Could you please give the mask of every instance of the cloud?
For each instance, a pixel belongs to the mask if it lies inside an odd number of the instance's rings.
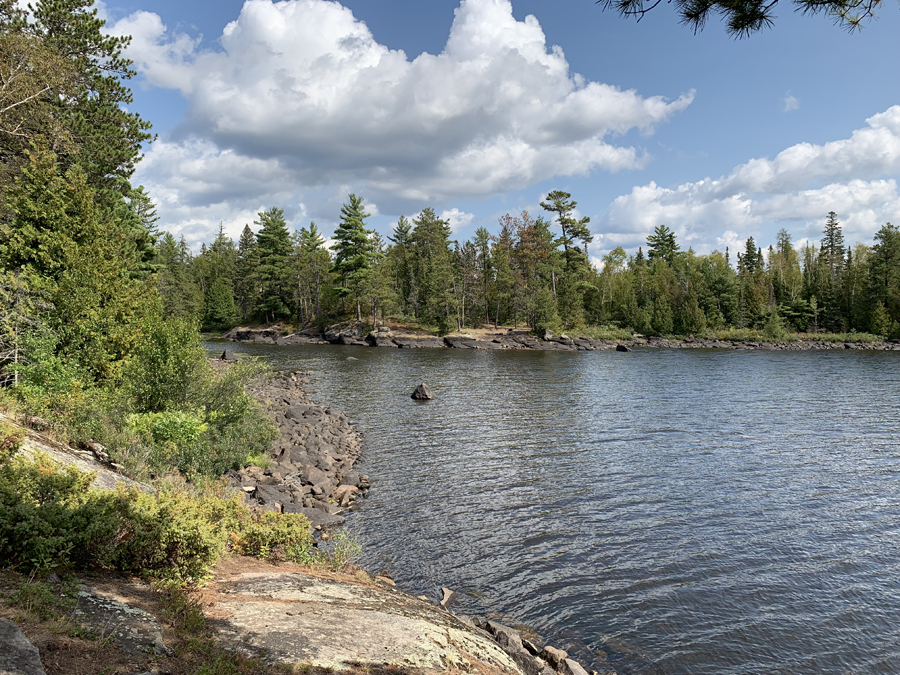
[[[449,210],[445,210],[440,214],[440,219],[448,221],[451,231],[455,233],[471,224],[475,217],[474,214],[464,212],[455,207]]]
[[[788,90],[782,100],[783,108],[783,112],[788,112],[796,110],[800,108],[800,100],[794,96]]]
[[[775,227],[783,227],[819,239],[825,214],[832,209],[839,215],[848,240],[869,241],[876,230],[888,220],[900,221],[900,194],[896,177],[900,172],[900,109],[899,105],[866,119],[867,126],[853,132],[849,138],[818,145],[802,143],[789,147],[773,158],[753,159],[735,168],[729,175],[665,188],[651,182],[615,199],[600,225],[605,242],[635,247],[641,244],[656,225],[664,223],[676,231],[682,243],[697,241],[699,251],[709,249],[713,243],[733,242],[737,232],[744,238]]]
[[[141,10],[111,25],[110,32],[134,36],[127,52],[147,85],[176,90],[189,102],[185,122],[164,150],[150,149],[160,158],[141,167],[141,175],[170,186],[191,204],[207,198],[207,185],[166,179],[166,170],[177,176],[180,167],[164,162],[163,155],[184,155],[210,175],[208,183],[245,192],[240,175],[231,172],[236,157],[267,165],[262,172],[279,175],[298,191],[350,184],[397,212],[462,198],[493,196],[553,177],[642,168],[650,158],[641,148],[614,143],[616,138],[633,129],[647,134],[692,103],[693,91],[672,101],[584,79],[571,71],[561,47],[549,47],[537,18],[514,19],[510,0],[461,0],[443,52],[412,57],[378,43],[366,25],[338,2],[322,0],[247,0],[238,17],[224,28],[218,50],[202,49],[198,38],[168,30],[158,15]]]

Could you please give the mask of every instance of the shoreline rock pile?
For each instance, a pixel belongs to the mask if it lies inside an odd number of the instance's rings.
[[[465,620],[485,636],[494,640],[512,659],[525,675],[589,675],[583,666],[577,661],[569,657],[568,653],[564,650],[541,644],[538,640],[525,638],[519,631],[493,621],[474,618]],[[615,671],[604,669],[602,675],[617,675]],[[591,670],[590,675],[601,675],[597,670]]]
[[[344,412],[335,408],[318,405],[309,399],[303,388],[308,382],[306,372],[283,372],[250,389],[250,393],[264,405],[280,430],[280,434],[269,449],[270,467],[250,467],[227,474],[233,485],[240,487],[263,509],[289,513],[300,513],[308,517],[315,529],[344,523],[341,513],[367,494],[370,479],[354,469],[362,451],[361,438]]]
[[[881,343],[849,342],[829,342],[818,340],[806,340],[771,342],[747,340],[733,341],[688,337],[681,340],[639,336],[625,340],[601,340],[585,337],[570,338],[564,334],[556,337],[549,329],[539,337],[526,331],[509,331],[481,336],[451,335],[442,337],[395,334],[384,326],[366,336],[359,325],[343,328],[331,328],[320,334],[296,333],[284,336],[272,329],[234,328],[222,336],[229,341],[285,346],[290,345],[327,344],[409,349],[414,348],[504,350],[563,351],[630,350],[636,348],[713,349],[795,351],[855,349],[859,350],[900,351],[900,340],[892,340]]]

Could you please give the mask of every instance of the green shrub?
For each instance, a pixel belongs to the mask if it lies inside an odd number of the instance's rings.
[[[264,512],[244,523],[239,530],[231,533],[231,546],[232,550],[243,555],[249,555],[265,558],[282,558],[296,562],[303,562],[309,558],[312,547],[312,536],[307,518],[299,514],[280,514],[272,512]]]
[[[9,422],[3,421],[0,424],[0,462],[8,460],[18,451],[25,439],[26,433],[24,430]]]
[[[14,567],[29,569],[50,569],[56,567],[80,566],[90,561],[109,562],[104,558],[117,534],[119,521],[114,502],[89,487],[95,475],[61,465],[40,454],[34,461],[19,456],[0,465],[0,557]]]
[[[20,456],[0,463],[0,557],[16,569],[40,570],[110,566],[150,578],[197,582],[206,578],[229,543],[236,552],[263,557],[281,557],[299,562],[311,558],[312,538],[308,519],[298,514],[252,513],[240,497],[228,499],[213,494],[197,497],[185,491],[163,491],[152,495],[133,488],[104,492],[91,487],[94,474],[63,466],[40,454],[34,461]]]
[[[788,339],[789,335],[782,318],[777,311],[772,311],[762,331],[765,338],[772,340],[783,340]]]
[[[178,409],[192,404],[191,393],[193,384],[203,371],[210,368],[200,338],[195,321],[176,317],[166,319],[154,317],[146,326],[139,342],[121,375],[122,386],[140,412],[160,412],[171,409]]]
[[[114,553],[114,561],[119,568],[147,577],[157,577],[196,581],[203,580],[216,563],[225,547],[225,539],[218,531],[215,523],[210,522],[200,504],[186,494],[145,494],[133,488],[119,491],[115,496],[119,506],[119,544]]]

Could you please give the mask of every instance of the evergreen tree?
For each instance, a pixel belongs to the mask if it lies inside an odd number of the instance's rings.
[[[129,232],[117,221],[110,219],[114,212],[98,206],[96,191],[89,186],[86,174],[77,166],[63,172],[52,152],[37,150],[32,153],[19,181],[10,194],[10,225],[0,228],[0,268],[23,274],[30,280],[33,290],[47,293],[47,301],[55,307],[48,317],[48,325],[58,340],[57,351],[83,367],[93,378],[102,379],[115,373],[121,361],[129,352],[139,334],[142,321],[156,310],[152,286],[137,274],[141,261]]]
[[[257,273],[259,281],[260,296],[256,311],[268,321],[273,322],[280,318],[284,318],[291,315],[291,301],[293,294],[292,271],[292,259],[293,247],[290,234],[283,216],[283,210],[273,207],[258,214],[259,219],[254,223],[260,226],[256,236],[256,245],[258,253],[258,264]]]
[[[392,243],[388,255],[388,264],[393,273],[393,281],[394,295],[398,300],[401,313],[406,315],[409,311],[413,294],[413,279],[412,266],[410,258],[411,236],[412,227],[406,216],[400,216],[392,234],[389,238]]]
[[[662,260],[671,265],[674,261],[680,250],[680,248],[676,241],[675,233],[669,229],[666,225],[659,225],[654,229],[654,233],[647,237],[648,251],[648,257],[650,261],[658,260]]]
[[[447,222],[437,217],[432,208],[425,208],[413,222],[412,242],[415,265],[414,273],[418,296],[418,316],[420,321],[437,326],[441,333],[449,332],[454,326],[457,313],[453,259],[453,253],[450,247],[450,228]]]
[[[232,240],[224,234],[224,227],[220,224],[218,235],[210,247],[194,262],[197,269],[195,275],[199,277],[204,294],[204,311],[202,325],[204,329],[222,329],[231,327],[237,319],[237,307],[235,301],[233,283],[237,266],[237,250]]]
[[[363,199],[354,194],[349,194],[349,203],[342,205],[340,222],[334,234],[335,243],[333,249],[335,253],[332,271],[340,276],[341,284],[336,290],[340,298],[349,298],[356,303],[356,320],[362,322],[361,303],[361,296],[372,267],[372,261],[375,253],[371,232],[365,228],[365,219],[371,215],[364,211]]]
[[[330,281],[325,279],[332,264],[331,258],[315,222],[311,222],[309,228],[301,228],[296,240],[297,276],[300,316],[303,323],[311,321],[318,321],[322,315],[322,286]]]
[[[869,293],[871,306],[876,309],[879,303],[883,308],[891,322],[895,321],[900,322],[900,229],[888,222],[874,235],[875,242],[871,250],[871,256],[869,270]]]
[[[557,224],[561,230],[561,235],[558,241],[563,247],[567,274],[576,274],[587,261],[587,245],[592,238],[588,226],[591,218],[585,217],[576,220],[572,215],[578,203],[571,199],[571,194],[563,191],[556,190],[551,192],[547,195],[547,201],[539,204],[547,211],[555,214]],[[583,258],[575,241],[581,241],[584,246]]]
[[[260,294],[260,287],[258,270],[259,266],[259,251],[256,241],[256,237],[249,225],[245,225],[239,238],[237,256],[235,277],[233,283],[238,310],[241,319],[246,321],[252,314],[257,305]]]
[[[165,316],[188,318],[200,318],[204,313],[204,293],[194,278],[191,268],[192,256],[189,248],[183,236],[178,241],[168,231],[162,235],[158,250],[159,270],[157,274],[157,287]]]
[[[842,274],[845,251],[843,234],[835,212],[831,210],[828,214],[821,244],[821,258],[827,267],[830,276],[833,281],[837,282]]]
[[[494,269],[493,260],[491,254],[491,236],[487,229],[483,227],[479,227],[476,231],[474,244],[478,258],[478,266],[480,281],[482,308],[484,312],[484,323],[488,325],[491,321],[490,317],[491,303],[490,290],[492,286],[494,278]]]

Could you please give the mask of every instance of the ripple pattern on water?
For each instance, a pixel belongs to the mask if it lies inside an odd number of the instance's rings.
[[[619,672],[677,675],[776,673],[900,673],[900,494],[900,359],[895,352],[801,353],[682,351],[555,353],[249,346],[240,349],[270,357],[277,366],[315,370],[317,397],[347,410],[366,436],[365,471],[375,480],[371,496],[349,524],[363,543],[368,567],[387,568],[403,588],[437,597],[441,585],[462,593],[460,612],[500,611],[589,660],[602,650]],[[417,405],[408,396],[418,381],[428,382],[438,399]]]

